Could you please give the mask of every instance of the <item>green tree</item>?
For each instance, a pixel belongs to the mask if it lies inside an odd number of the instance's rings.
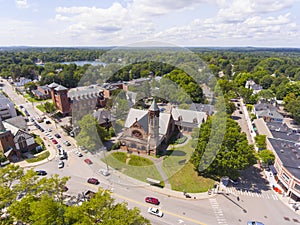
[[[205,168],[205,163],[210,162],[211,159],[213,159],[212,163],[203,171],[199,171],[199,173],[208,176],[215,178],[219,178],[223,176],[236,177],[239,175],[239,171],[245,169],[251,165],[253,165],[255,162],[254,150],[253,145],[249,145],[245,134],[241,133],[241,129],[237,123],[233,120],[227,117],[226,126],[226,130],[220,149],[215,149],[219,147],[213,143],[209,140],[211,131],[212,121],[216,116],[213,116],[208,119],[201,127],[198,144],[192,156],[191,160],[197,170],[200,168]],[[210,142],[210,146],[206,145]]]
[[[83,116],[81,120],[78,123],[80,130],[79,134],[76,137],[77,144],[80,146],[84,146],[86,148],[91,151],[95,151],[100,148],[103,147],[103,141],[109,138],[109,134],[107,130],[99,125],[97,120],[90,114],[86,114],[88,115]]]
[[[267,149],[266,148],[266,135],[257,135],[256,137],[255,135],[255,139],[254,137],[257,146],[259,150]]]
[[[56,105],[50,102],[47,102],[43,104],[43,106],[46,112],[49,113],[54,113],[57,109],[57,107],[55,106]]]
[[[272,151],[265,149],[266,150],[262,150],[258,152],[258,155],[260,159],[261,159],[264,164],[269,164],[269,165],[274,163],[275,157],[275,156],[272,152]]]

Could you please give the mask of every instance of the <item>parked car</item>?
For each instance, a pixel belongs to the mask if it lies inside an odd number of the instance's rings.
[[[159,205],[159,200],[156,198],[150,197],[146,197],[145,200],[145,202],[157,205]]]
[[[108,170],[106,169],[100,169],[99,171],[102,175],[107,176],[111,175],[110,174]]]
[[[65,141],[63,142],[66,146],[70,146],[71,145],[69,141]]]
[[[249,221],[248,220],[247,225],[265,225],[263,223],[255,221]]]
[[[60,160],[58,164],[58,168],[63,168],[64,166],[64,162]]]
[[[58,144],[59,143],[55,140],[57,139],[52,139],[52,143],[54,144]]]
[[[48,132],[52,132],[52,129],[48,128],[47,130]]]
[[[153,207],[149,207],[148,209],[148,213],[152,214],[153,215],[157,215],[155,216],[162,217],[163,216],[163,212],[161,211],[157,208]]]
[[[44,176],[48,174],[47,173],[45,170],[38,170],[37,169],[36,174],[40,176]]]
[[[83,156],[81,152],[77,151],[73,152],[79,157],[82,157]]]
[[[98,179],[94,178],[89,178],[87,181],[88,183],[97,185],[101,182],[99,182]]]
[[[61,137],[57,132],[54,136],[57,138],[61,138]]]
[[[66,152],[63,152],[63,154],[59,154],[59,159],[62,160],[69,158],[68,157]]]
[[[47,119],[45,123],[47,124],[51,124],[52,123],[48,120]]]
[[[91,163],[92,165],[92,161],[89,159],[87,158],[83,161],[90,165]]]

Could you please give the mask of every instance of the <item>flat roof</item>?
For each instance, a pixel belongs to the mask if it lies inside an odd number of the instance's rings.
[[[275,152],[285,168],[294,176],[298,179],[300,180],[300,146],[296,143],[298,142],[293,142],[288,140],[284,140],[275,138],[268,138],[268,139],[272,145]]]

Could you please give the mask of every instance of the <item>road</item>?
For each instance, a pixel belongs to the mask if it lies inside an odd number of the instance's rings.
[[[74,140],[70,137],[65,135],[61,128],[53,123],[48,125],[44,123],[39,124],[45,129],[52,129],[52,135],[59,132],[63,138],[57,140],[64,148],[68,154],[68,160],[65,160],[65,166],[61,169],[58,168],[58,159],[57,157],[47,163],[35,167],[34,169],[42,169],[48,172],[48,177],[54,174],[71,177],[67,184],[69,189],[66,193],[70,195],[76,195],[87,190],[92,190],[97,191],[98,186],[86,183],[87,178],[94,177],[100,180],[100,186],[105,189],[112,191],[112,195],[118,202],[127,201],[129,208],[138,207],[141,211],[142,215],[149,219],[151,223],[156,225],[173,224],[192,225],[196,224],[205,225],[244,225],[250,220],[257,220],[269,224],[279,224],[288,225],[295,224],[296,220],[300,221],[300,217],[292,211],[281,202],[267,185],[257,169],[253,168],[254,171],[246,171],[240,184],[235,187],[228,187],[223,191],[213,197],[206,199],[181,199],[162,194],[149,188],[146,184],[141,186],[137,185],[130,179],[116,171],[112,170],[110,176],[106,177],[99,173],[99,169],[107,167],[101,160],[99,155],[93,155],[85,152],[82,158],[73,153],[76,148]],[[36,111],[31,103],[27,103],[23,98],[15,93],[7,82],[4,82],[3,89],[17,105],[23,105],[33,117],[41,114]],[[152,196],[158,198],[161,203],[158,207],[165,213],[161,219],[147,213],[147,209],[150,205],[144,202],[145,196]],[[29,124],[29,128],[42,137],[46,139],[47,147],[55,150],[55,146],[46,137],[44,133],[34,129],[35,127]],[[69,147],[62,145],[62,140],[69,140],[73,145]],[[90,166],[84,162],[85,157],[91,159],[94,163]]]

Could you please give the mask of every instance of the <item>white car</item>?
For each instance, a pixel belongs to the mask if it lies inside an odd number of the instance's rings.
[[[157,208],[153,207],[149,207],[148,209],[148,213],[152,214],[153,215],[157,215],[155,216],[162,217],[163,216],[163,212],[161,211]]]
[[[60,160],[58,164],[58,168],[63,168],[64,166],[64,162]]]
[[[100,169],[99,171],[102,175],[107,176],[111,175],[110,174],[108,170],[106,169]]]
[[[75,153],[78,157],[82,157],[83,156],[81,152],[79,151],[75,151]]]

